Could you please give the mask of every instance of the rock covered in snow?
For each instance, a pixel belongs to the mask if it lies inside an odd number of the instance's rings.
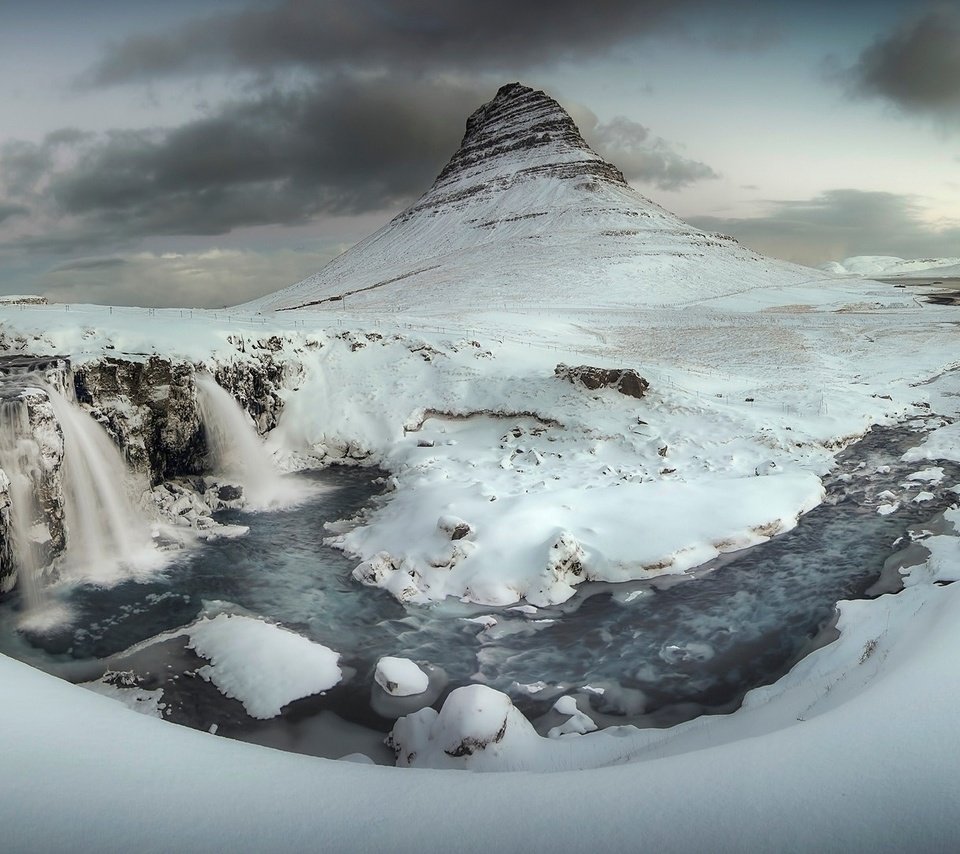
[[[388,693],[393,696],[403,697],[421,694],[428,689],[429,677],[417,664],[409,659],[389,656],[380,658],[376,666],[375,673],[375,681]]]
[[[548,548],[547,557],[547,565],[539,579],[539,584],[532,585],[526,594],[527,601],[536,607],[544,607],[565,601],[572,595],[574,586],[584,580],[584,564],[586,557],[582,547],[575,537],[568,532],[562,531]]]
[[[594,731],[598,728],[595,722],[585,713],[579,709],[575,697],[567,695],[558,699],[552,708],[558,713],[569,716],[564,723],[552,728],[548,731],[548,738],[559,738],[566,735],[581,735]]]
[[[221,614],[213,618],[203,618],[185,630],[190,639],[188,647],[210,662],[197,671],[201,677],[210,681],[226,696],[239,700],[251,717],[264,719],[278,715],[283,707],[292,701],[328,690],[340,682],[343,673],[338,665],[339,653],[286,629],[259,619],[237,615]]]
[[[464,520],[452,515],[444,515],[439,518],[437,524],[438,530],[447,536],[451,540],[459,540],[470,536],[473,532],[472,526]]]
[[[605,387],[611,388],[625,395],[637,398],[642,398],[649,387],[649,382],[635,370],[631,369],[611,368],[602,368],[584,365],[572,367],[561,363],[556,366],[554,372],[556,377],[580,385],[589,390],[594,390]]]
[[[397,766],[443,768],[471,768],[498,767],[503,756],[519,759],[542,741],[530,723],[515,707],[507,695],[482,685],[469,685],[454,690],[446,699],[440,712],[426,708],[398,720],[387,741],[397,754]]]

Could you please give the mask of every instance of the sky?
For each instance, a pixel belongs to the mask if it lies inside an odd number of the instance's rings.
[[[640,192],[704,230],[725,232],[763,253],[812,266],[862,253],[914,257],[960,257],[960,2],[711,0],[476,0],[167,0],[163,3],[129,0],[0,0],[0,294],[37,293],[62,302],[213,307],[236,304],[296,282],[390,219],[425,191],[459,143],[467,116],[505,83],[517,80],[545,91],[567,108],[592,147],[619,167]]]

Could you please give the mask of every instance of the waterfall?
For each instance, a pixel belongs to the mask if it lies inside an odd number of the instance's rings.
[[[196,374],[199,407],[208,445],[210,466],[215,473],[237,482],[242,486],[247,507],[251,509],[265,509],[286,503],[294,497],[295,488],[292,483],[284,479],[276,469],[249,416],[231,395],[208,374]]]
[[[135,570],[155,565],[159,559],[150,536],[150,525],[136,508],[138,485],[117,448],[105,431],[89,414],[52,387],[45,389],[64,438],[63,484],[65,525],[67,530],[66,550],[63,559],[67,572],[77,571],[96,583],[109,584],[127,577]]]
[[[28,610],[35,610],[43,604],[42,573],[44,562],[41,555],[41,542],[44,538],[36,521],[41,515],[34,484],[39,480],[40,462],[40,448],[32,436],[26,403],[18,398],[0,400],[0,466],[7,479],[10,504],[9,513],[10,554],[17,569],[17,579]]]

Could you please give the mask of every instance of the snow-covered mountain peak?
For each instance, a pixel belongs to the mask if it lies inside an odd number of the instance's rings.
[[[498,178],[521,180],[552,172],[567,177],[593,178],[621,185],[627,185],[622,173],[589,148],[569,114],[554,100],[544,93],[517,83],[502,86],[493,99],[480,107],[468,118],[464,137],[459,148],[442,171],[425,198],[482,186],[483,182]]]
[[[259,311],[341,306],[422,313],[442,311],[483,311],[520,303],[556,314],[585,306],[629,307],[645,304],[673,304],[809,278],[812,271],[767,259],[739,246],[732,238],[700,232],[646,198],[626,182],[622,173],[587,145],[569,114],[546,93],[512,82],[469,116],[462,143],[424,195],[385,226],[300,283],[244,306]]]

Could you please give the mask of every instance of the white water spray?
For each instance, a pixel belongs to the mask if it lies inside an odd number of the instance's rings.
[[[96,583],[111,584],[135,574],[139,570],[153,567],[159,559],[151,541],[149,524],[136,507],[137,487],[142,487],[127,467],[120,453],[105,431],[90,415],[54,389],[48,387],[49,400],[64,436],[63,484],[64,494],[64,511],[67,539],[63,561],[66,571],[71,574],[75,572]]]
[[[208,374],[197,374],[196,379],[199,406],[210,454],[210,464],[215,473],[237,482],[243,487],[246,506],[251,509],[266,509],[288,503],[296,497],[296,488],[277,471],[250,418],[229,392],[224,389]]]
[[[17,568],[17,579],[28,610],[35,611],[44,603],[42,573],[44,563],[39,554],[40,546],[36,522],[39,512],[34,485],[38,478],[40,465],[40,448],[32,436],[27,407],[23,400],[12,399],[0,401],[0,468],[6,475],[9,484],[11,553]]]

